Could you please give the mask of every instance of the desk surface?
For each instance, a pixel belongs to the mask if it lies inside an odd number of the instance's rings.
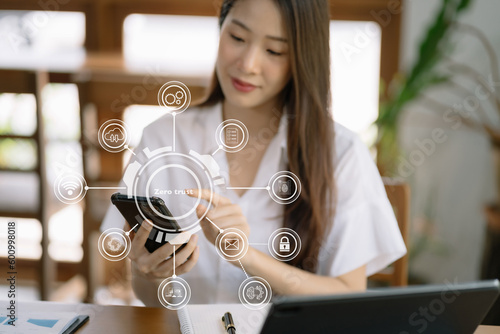
[[[105,306],[89,304],[64,304],[49,302],[31,302],[24,306],[50,312],[71,311],[81,314],[89,314],[90,320],[76,333],[80,334],[101,333],[109,334],[116,333],[124,334],[129,333],[143,333],[154,332],[158,333],[179,334],[180,332],[178,319],[175,311],[159,308],[154,308],[123,306]],[[474,334],[500,334],[500,327],[484,326],[480,326]],[[20,311],[23,307],[23,303],[19,303]]]

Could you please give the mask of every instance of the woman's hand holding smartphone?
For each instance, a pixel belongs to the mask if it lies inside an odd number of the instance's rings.
[[[153,226],[148,220],[145,219],[136,233],[132,232],[130,236],[132,241],[130,252],[128,256],[132,262],[132,268],[133,272],[137,273],[149,279],[161,279],[172,276],[174,272],[174,246],[176,249],[180,246],[166,243],[151,253],[146,249],[145,244],[148,237]],[[191,270],[199,259],[199,246],[197,246],[198,235],[193,234],[186,245],[181,249],[175,251],[175,274],[180,275]],[[127,229],[128,225],[123,229]]]

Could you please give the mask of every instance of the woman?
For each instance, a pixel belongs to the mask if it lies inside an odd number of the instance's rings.
[[[348,130],[334,123],[330,115],[329,38],[328,0],[225,0],[221,8],[220,19],[220,39],[213,86],[205,102],[177,117],[177,147],[187,152],[191,149],[206,154],[214,153],[213,132],[222,120],[236,119],[244,123],[248,129],[250,139],[244,149],[236,153],[217,152],[213,157],[229,171],[228,182],[232,187],[265,186],[272,175],[281,170],[287,170],[298,176],[302,185],[301,195],[295,202],[281,206],[257,190],[237,188],[222,195],[194,189],[192,195],[208,200],[212,194],[214,206],[209,210],[201,204],[196,209],[200,217],[208,210],[207,217],[200,222],[204,235],[194,234],[184,248],[176,252],[175,274],[185,278],[192,288],[192,303],[238,302],[237,291],[246,274],[266,278],[275,294],[325,294],[365,290],[366,278],[405,254],[406,250],[381,180],[365,146]],[[129,257],[132,261],[133,285],[136,295],[147,305],[159,305],[156,288],[161,280],[173,275],[172,245],[166,244],[151,254],[144,248],[150,226],[135,235]],[[271,233],[281,227],[288,227],[296,231],[302,240],[302,248],[297,257],[287,262],[276,261],[263,245]],[[219,230],[235,227],[247,234],[251,246],[240,261],[226,262],[215,253],[214,246]],[[159,147],[171,144],[161,133],[170,126],[170,118],[163,117],[145,129],[140,147]],[[111,208],[103,224],[103,229],[116,226],[121,216]]]

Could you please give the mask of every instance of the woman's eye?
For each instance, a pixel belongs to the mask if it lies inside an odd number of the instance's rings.
[[[271,55],[275,56],[279,56],[283,54],[282,53],[274,51],[270,49],[268,49],[267,52]]]
[[[243,39],[235,35],[231,34],[229,35],[236,41],[241,42],[245,41]]]

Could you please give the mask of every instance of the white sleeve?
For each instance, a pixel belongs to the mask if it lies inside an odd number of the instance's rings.
[[[386,194],[384,186],[379,173],[365,145],[353,134],[343,127],[337,131],[350,138],[340,138],[336,135],[336,151],[335,172],[336,192],[335,213],[332,227],[325,239],[319,254],[318,269],[319,274],[337,277],[360,267],[366,264],[366,275],[369,276],[381,270],[405,254],[406,250],[394,213]]]

